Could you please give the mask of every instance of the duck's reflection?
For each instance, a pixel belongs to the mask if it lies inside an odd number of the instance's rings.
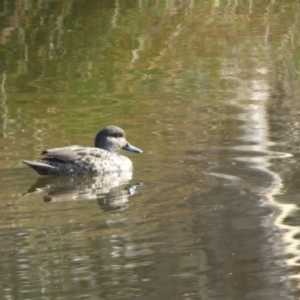
[[[101,176],[64,176],[38,177],[36,182],[32,185],[24,195],[39,192],[47,193],[47,195],[43,196],[45,202],[62,202],[82,200],[88,200],[95,199],[102,210],[107,211],[125,209],[128,205],[129,197],[134,194],[137,186],[141,186],[142,183],[131,185],[128,184],[132,177],[132,172],[123,172],[121,173],[117,173],[105,174]]]

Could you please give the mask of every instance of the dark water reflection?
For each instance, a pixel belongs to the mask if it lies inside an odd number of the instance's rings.
[[[134,194],[137,186],[142,186],[143,182],[135,185],[126,185],[132,177],[132,172],[124,172],[122,173],[105,174],[102,176],[52,176],[47,177],[43,176],[39,177],[23,196],[27,196],[31,193],[38,192],[43,192],[47,194],[43,197],[45,202],[61,202],[96,199],[99,206],[103,208],[106,211],[122,209],[126,208],[130,196]]]
[[[0,3],[0,58],[1,72],[0,201],[0,252],[0,299],[185,299],[295,299],[299,294],[298,274],[299,222],[299,157],[298,44],[298,3],[260,3],[173,1],[126,1],[12,1]],[[133,162],[135,168],[132,174],[115,174],[102,177],[69,177],[37,178],[32,170],[22,165],[21,160],[35,158],[43,149],[76,144],[91,146],[95,133],[109,123],[125,128],[130,141],[145,151],[142,155],[126,154]]]

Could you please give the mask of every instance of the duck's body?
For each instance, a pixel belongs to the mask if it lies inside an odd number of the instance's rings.
[[[126,140],[124,131],[120,128],[116,126],[108,126],[97,133],[95,140],[95,147],[71,146],[46,150],[42,152],[45,157],[37,161],[30,161],[24,160],[23,162],[33,168],[41,175],[81,175],[85,174],[98,175],[105,173],[113,172],[128,171],[132,170],[132,163],[129,158],[118,154],[118,151],[122,149],[140,153],[143,151],[129,144]]]

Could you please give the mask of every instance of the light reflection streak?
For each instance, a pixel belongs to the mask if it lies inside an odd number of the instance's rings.
[[[5,90],[6,74],[4,71],[3,76],[3,77],[1,85],[1,89],[2,105],[3,111],[2,115],[3,121],[3,127],[2,125],[3,131],[3,138],[5,138],[7,137],[7,133],[8,115],[8,107],[6,102],[7,98],[6,92]]]
[[[267,186],[260,189],[260,194],[263,196],[261,200],[262,206],[268,206],[272,208],[273,213],[262,221],[262,226],[268,227],[273,229],[274,234],[269,240],[273,245],[274,256],[281,255],[280,261],[275,261],[280,265],[290,266],[288,267],[299,265],[299,255],[297,255],[300,244],[295,235],[299,234],[299,228],[295,226],[291,226],[284,223],[286,217],[290,216],[298,207],[294,204],[279,203],[276,199],[276,195],[281,194],[283,185],[282,180],[278,174],[269,169],[272,164],[271,160],[276,159],[283,159],[293,156],[289,153],[284,153],[269,151],[269,147],[275,144],[269,141],[269,131],[267,107],[267,103],[269,98],[268,87],[265,81],[256,80],[249,83],[249,81],[243,84],[243,97],[238,99],[244,99],[251,100],[252,104],[248,105],[241,100],[233,100],[232,104],[241,108],[244,112],[241,119],[246,123],[243,127],[243,133],[241,140],[247,141],[248,145],[243,145],[235,147],[236,150],[260,153],[263,155],[247,157],[240,157],[236,159],[248,163],[252,167],[268,174],[270,179]],[[291,278],[300,277],[297,273],[286,277]],[[255,144],[249,146],[249,142]],[[247,98],[247,91],[249,97]],[[286,256],[283,258],[282,254]]]
[[[282,193],[283,184],[280,175],[270,170],[270,166],[274,163],[270,160],[290,158],[293,154],[270,151],[269,147],[275,145],[269,138],[269,128],[267,107],[270,96],[269,92],[270,88],[267,80],[240,80],[239,75],[242,71],[237,63],[233,62],[226,62],[222,71],[225,78],[230,78],[236,80],[239,86],[238,93],[234,100],[230,104],[238,108],[242,111],[237,118],[245,123],[241,128],[243,132],[239,139],[242,145],[234,147],[235,150],[240,151],[259,154],[257,156],[241,157],[236,158],[237,161],[242,161],[252,168],[259,170],[267,174],[269,178],[266,184],[262,185],[259,191],[262,196],[261,205],[272,208],[272,212],[267,218],[263,218],[260,225],[272,229],[273,233],[272,237],[268,240],[272,245],[272,251],[278,265],[288,267],[294,267],[299,265],[300,258],[298,254],[300,243],[295,237],[300,233],[299,227],[285,224],[285,219],[299,208],[294,204],[281,203],[276,200],[276,196]],[[268,74],[268,69],[260,67],[254,71],[261,77]],[[291,279],[299,278],[300,274],[290,274],[285,277]],[[281,259],[276,259],[279,255]]]

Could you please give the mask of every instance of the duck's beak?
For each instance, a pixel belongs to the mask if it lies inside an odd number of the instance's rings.
[[[130,151],[137,153],[141,153],[144,152],[140,149],[131,145],[132,144],[127,143],[122,149]]]

